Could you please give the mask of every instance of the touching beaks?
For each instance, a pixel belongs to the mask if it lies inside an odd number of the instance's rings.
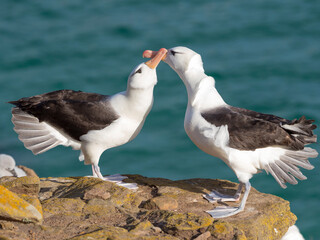
[[[153,69],[157,67],[161,60],[164,60],[166,58],[167,50],[168,49],[162,48],[158,51],[145,50],[143,53],[143,57],[146,58],[152,58],[149,61],[145,62],[146,65]]]
[[[143,53],[143,58],[151,58],[155,56],[157,54],[155,53],[159,53],[157,51],[147,50],[146,49]]]

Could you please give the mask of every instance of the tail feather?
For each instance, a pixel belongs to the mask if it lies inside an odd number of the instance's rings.
[[[304,145],[315,143],[317,140],[317,136],[313,134],[313,130],[317,128],[317,126],[313,124],[315,120],[307,120],[304,115],[298,120],[294,119],[296,120],[291,121],[291,123],[282,125],[281,127],[291,134],[291,136],[292,136]]]

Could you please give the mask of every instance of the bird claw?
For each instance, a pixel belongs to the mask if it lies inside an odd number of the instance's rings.
[[[127,176],[123,176],[120,174],[113,174],[115,175],[110,175],[108,176],[103,178],[103,180],[117,183],[122,182],[122,180],[127,179],[125,178],[129,178]]]
[[[129,178],[126,176],[124,176],[120,174],[113,174],[115,175],[110,175],[103,178],[103,180],[115,183],[116,184],[119,186],[121,186],[131,190],[135,190],[138,189],[138,185],[135,183],[126,183],[121,180],[123,180]]]
[[[232,216],[242,211],[239,207],[216,207],[216,208],[212,210],[206,211],[208,213],[214,218],[223,218],[227,217]]]
[[[126,188],[132,190],[136,190],[138,189],[138,185],[135,183],[127,183],[122,182],[118,183],[115,183],[118,185]]]
[[[239,196],[238,198],[236,198],[233,196],[225,195],[220,193],[216,191],[212,191],[211,193],[203,195],[203,197],[209,201],[210,203],[221,202],[226,202],[228,201],[235,202],[239,200]]]
[[[121,180],[123,180],[129,178],[126,176],[124,176],[120,174],[113,174],[115,175],[111,175],[104,177],[100,178],[101,179],[105,181],[111,182],[117,184],[119,186],[121,186],[131,190],[135,190],[138,189],[138,185],[135,183],[126,183]],[[100,177],[96,176],[87,176],[90,177],[94,177],[98,178]]]

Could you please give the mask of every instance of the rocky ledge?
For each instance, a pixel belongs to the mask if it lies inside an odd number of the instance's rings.
[[[0,239],[70,239],[74,240],[91,239],[140,239],[144,240],[163,239],[193,239],[197,240],[214,239],[280,239],[295,222],[297,217],[290,211],[289,202],[273,195],[261,193],[252,188],[246,206],[245,211],[235,216],[216,220],[204,211],[213,209],[214,205],[205,200],[202,195],[214,189],[227,194],[234,194],[238,185],[229,181],[208,179],[192,179],[175,181],[159,178],[149,178],[138,175],[129,175],[125,182],[136,182],[140,189],[133,191],[122,187],[110,182],[106,182],[99,179],[86,177],[52,178],[39,178],[34,175],[19,178],[11,177],[0,177]]]

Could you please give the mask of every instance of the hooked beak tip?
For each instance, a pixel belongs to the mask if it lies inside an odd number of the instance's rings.
[[[152,69],[155,69],[161,61],[161,60],[165,59],[167,53],[167,49],[163,48],[162,48],[158,51],[154,51],[148,50],[144,51],[143,56],[144,57],[150,58],[151,56],[151,59],[145,63],[148,66]]]

